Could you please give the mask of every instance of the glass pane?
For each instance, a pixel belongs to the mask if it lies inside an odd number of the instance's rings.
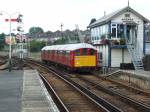
[[[87,49],[85,48],[83,49],[82,50],[82,55],[87,55]]]
[[[80,54],[80,50],[76,50],[75,52],[75,56],[79,56]]]
[[[116,28],[112,28],[112,37],[116,37]]]
[[[89,55],[95,55],[95,50],[91,49],[90,48]]]
[[[123,24],[118,24],[117,27],[117,38],[124,38],[124,28]]]

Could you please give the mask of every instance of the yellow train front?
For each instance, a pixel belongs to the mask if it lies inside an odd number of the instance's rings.
[[[59,45],[47,46],[42,49],[42,61],[46,62],[55,63],[65,67],[67,67],[67,69],[73,70],[86,71],[95,70],[93,69],[97,68],[97,52],[96,48],[89,44],[85,43],[81,43],[77,44],[73,44]]]
[[[73,69],[76,70],[87,71],[95,69],[97,66],[97,51],[95,49],[91,48],[79,48],[81,49],[76,49],[78,50],[73,51],[73,59],[71,63],[73,64],[71,64]]]

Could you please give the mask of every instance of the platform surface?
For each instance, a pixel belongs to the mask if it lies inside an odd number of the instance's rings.
[[[22,93],[23,77],[23,71],[18,71],[20,70],[14,71],[14,70],[10,72],[6,71],[0,71],[0,112],[19,112],[21,111],[22,99],[21,101]]]
[[[51,98],[48,94],[47,90],[46,90],[44,85],[36,70],[26,70],[24,71],[23,82],[23,86],[22,103],[22,111],[20,112],[58,112],[58,110],[56,106]]]
[[[127,73],[131,73],[131,74],[144,79],[146,80],[150,80],[150,71],[145,71],[141,70],[135,71],[137,70],[119,70]]]
[[[48,93],[42,81],[39,76],[37,71],[35,70],[13,70],[10,72],[6,71],[0,71],[0,112],[59,112],[59,111],[56,106],[51,97]]]

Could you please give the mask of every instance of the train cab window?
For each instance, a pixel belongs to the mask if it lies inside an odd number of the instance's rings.
[[[90,49],[89,54],[90,55],[95,55],[95,50],[94,49]]]
[[[84,48],[82,50],[82,55],[87,55],[87,50],[88,49]]]
[[[75,51],[75,56],[80,56],[80,49],[79,49]]]

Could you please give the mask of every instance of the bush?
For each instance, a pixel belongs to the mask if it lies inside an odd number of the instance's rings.
[[[112,40],[112,44],[115,45],[119,45],[119,44],[118,40]]]
[[[120,38],[120,45],[125,45],[125,39],[124,38]]]

